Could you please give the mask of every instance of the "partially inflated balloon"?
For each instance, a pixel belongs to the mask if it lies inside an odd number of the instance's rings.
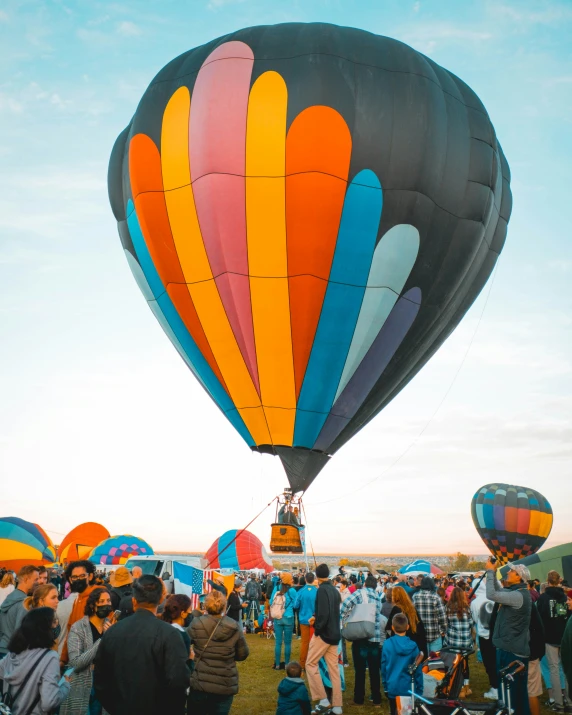
[[[537,553],[514,562],[520,564],[527,566],[530,572],[531,579],[537,579],[541,582],[547,582],[548,571],[555,570],[568,584],[572,583],[572,543],[567,543],[547,549],[544,549]],[[501,570],[502,578],[506,577],[507,571],[507,566]]]
[[[100,524],[95,522],[87,522],[79,525],[70,531],[62,541],[58,548],[58,560],[60,563],[86,559],[95,546],[104,540],[110,537],[108,530]]]
[[[535,490],[524,487],[497,483],[484,485],[474,496],[471,505],[471,512],[474,525],[485,544],[492,554],[498,558],[502,565],[536,553],[543,545],[550,533],[553,522],[553,514],[551,506],[545,497]]]
[[[29,564],[39,566],[48,565],[54,562],[56,558],[55,549],[50,538],[42,528],[35,524],[16,517],[2,517],[0,521],[0,565],[4,567],[17,572],[21,567]]]
[[[125,564],[131,556],[147,556],[155,554],[152,548],[146,541],[138,537],[131,535],[117,535],[112,536],[98,544],[88,555],[88,559],[96,564],[112,564],[114,565]]]
[[[258,537],[246,530],[231,530],[226,532],[213,543],[205,555],[205,559],[208,563],[208,568],[231,568],[237,571],[247,571],[253,569],[263,569],[268,573],[274,569],[273,565],[264,546]]]
[[[365,425],[413,378],[456,326],[487,281],[504,243],[511,206],[509,169],[484,106],[469,86],[405,44],[358,30],[322,24],[287,24],[244,29],[185,53],[163,68],[146,91],[131,122],[116,141],[109,167],[109,193],[128,263],[152,311],[188,366],[252,450],[280,455],[294,491],[305,490],[334,453]]]

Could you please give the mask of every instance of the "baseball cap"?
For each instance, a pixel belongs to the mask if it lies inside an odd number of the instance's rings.
[[[530,580],[530,571],[525,565],[521,564],[515,564],[509,563],[508,568],[516,572],[523,581],[527,581]]]

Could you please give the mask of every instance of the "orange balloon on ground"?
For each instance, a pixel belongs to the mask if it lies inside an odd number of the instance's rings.
[[[71,561],[87,559],[90,552],[101,542],[110,537],[109,531],[99,523],[93,522],[86,522],[72,529],[63,540],[58,549],[58,560],[60,563],[64,561],[71,562]]]

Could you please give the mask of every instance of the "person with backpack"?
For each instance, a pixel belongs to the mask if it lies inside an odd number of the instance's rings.
[[[564,712],[564,704],[562,692],[564,689],[568,697],[568,688],[566,683],[562,683],[560,677],[560,653],[562,640],[570,614],[567,604],[567,596],[565,592],[560,586],[560,575],[555,571],[549,571],[547,578],[548,586],[538,599],[537,604],[538,611],[544,627],[546,650],[546,657],[549,667],[552,696],[555,702],[551,709],[557,712]]]
[[[258,620],[260,611],[260,601],[262,594],[262,588],[260,584],[256,579],[255,574],[251,574],[250,578],[245,587],[245,600],[247,605],[246,609],[247,627],[250,626],[253,633],[254,631],[255,624]]]
[[[60,679],[60,669],[58,653],[54,648],[59,632],[59,623],[54,609],[46,606],[29,611],[24,617],[19,628],[13,634],[8,645],[9,654],[0,663],[0,678],[4,683],[3,703],[11,709],[13,715],[41,715],[55,711],[67,697],[70,690],[69,678]]]
[[[120,609],[120,603],[123,598],[128,597],[132,597],[133,592],[132,588],[133,578],[131,574],[127,568],[123,566],[119,566],[110,576],[110,584],[112,588],[110,589],[111,603],[114,611]]]
[[[340,615],[343,624],[342,636],[352,644],[352,653],[355,672],[354,697],[354,704],[363,705],[365,698],[365,683],[366,667],[368,670],[373,705],[381,705],[381,650],[385,635],[385,628],[388,620],[381,614],[382,596],[376,589],[377,584],[374,576],[368,574],[363,588],[356,591],[341,604]]]
[[[293,635],[294,617],[294,605],[296,601],[296,593],[292,587],[293,579],[290,573],[285,572],[280,575],[280,586],[276,588],[272,596],[270,604],[270,616],[273,620],[276,643],[275,644],[275,661],[272,667],[273,669],[284,670],[286,663],[290,661],[291,649],[291,643]],[[284,660],[281,660],[282,644],[284,644]]]

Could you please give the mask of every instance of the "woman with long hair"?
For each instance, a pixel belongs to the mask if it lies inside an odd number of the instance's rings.
[[[59,603],[58,592],[56,586],[50,583],[41,585],[35,587],[31,595],[24,599],[23,604],[25,611],[29,611],[35,609],[43,607],[49,607],[56,611]]]
[[[191,646],[191,640],[187,629],[191,624],[193,617],[191,613],[191,599],[187,596],[183,594],[175,594],[168,597],[161,616],[162,620],[170,624],[179,631],[190,658]]]
[[[15,699],[11,709],[12,715],[43,715],[57,709],[68,695],[70,688],[68,677],[60,685],[60,669],[58,653],[55,647],[59,631],[59,624],[55,611],[49,607],[41,607],[29,611],[24,617],[20,626],[14,633],[8,645],[9,654],[0,663],[0,677],[4,682],[4,700]]]
[[[412,640],[416,643],[420,651],[427,655],[427,641],[425,628],[413,603],[404,588],[400,586],[394,586],[391,593],[393,607],[389,614],[387,623],[390,628],[394,616],[398,613],[404,613],[408,620],[409,625],[406,634]],[[394,635],[392,630],[386,631],[388,637]]]
[[[467,598],[466,594],[460,587],[454,587],[451,592],[446,606],[447,622],[447,632],[443,642],[445,647],[460,651],[473,649],[474,645],[473,631],[474,623]],[[464,682],[460,697],[468,697],[472,692],[469,687],[469,666],[468,659],[465,659]]]
[[[71,691],[68,699],[60,710],[60,715],[101,715],[102,709],[94,694],[92,668],[103,634],[112,624],[114,620],[110,616],[112,612],[111,598],[107,589],[98,586],[89,595],[85,605],[84,617],[72,625],[68,637],[68,666],[74,668],[71,678]]]
[[[15,579],[14,574],[10,571],[5,573],[0,582],[0,606],[9,594],[15,590]]]
[[[280,586],[276,588],[271,600],[270,609],[270,615],[273,621],[275,637],[275,661],[271,668],[284,670],[286,664],[290,661],[291,651],[291,643],[293,635],[294,615],[294,606],[296,593],[292,586],[293,580],[292,575],[287,572],[283,572],[280,578]],[[284,661],[281,660],[282,644],[284,644]]]

